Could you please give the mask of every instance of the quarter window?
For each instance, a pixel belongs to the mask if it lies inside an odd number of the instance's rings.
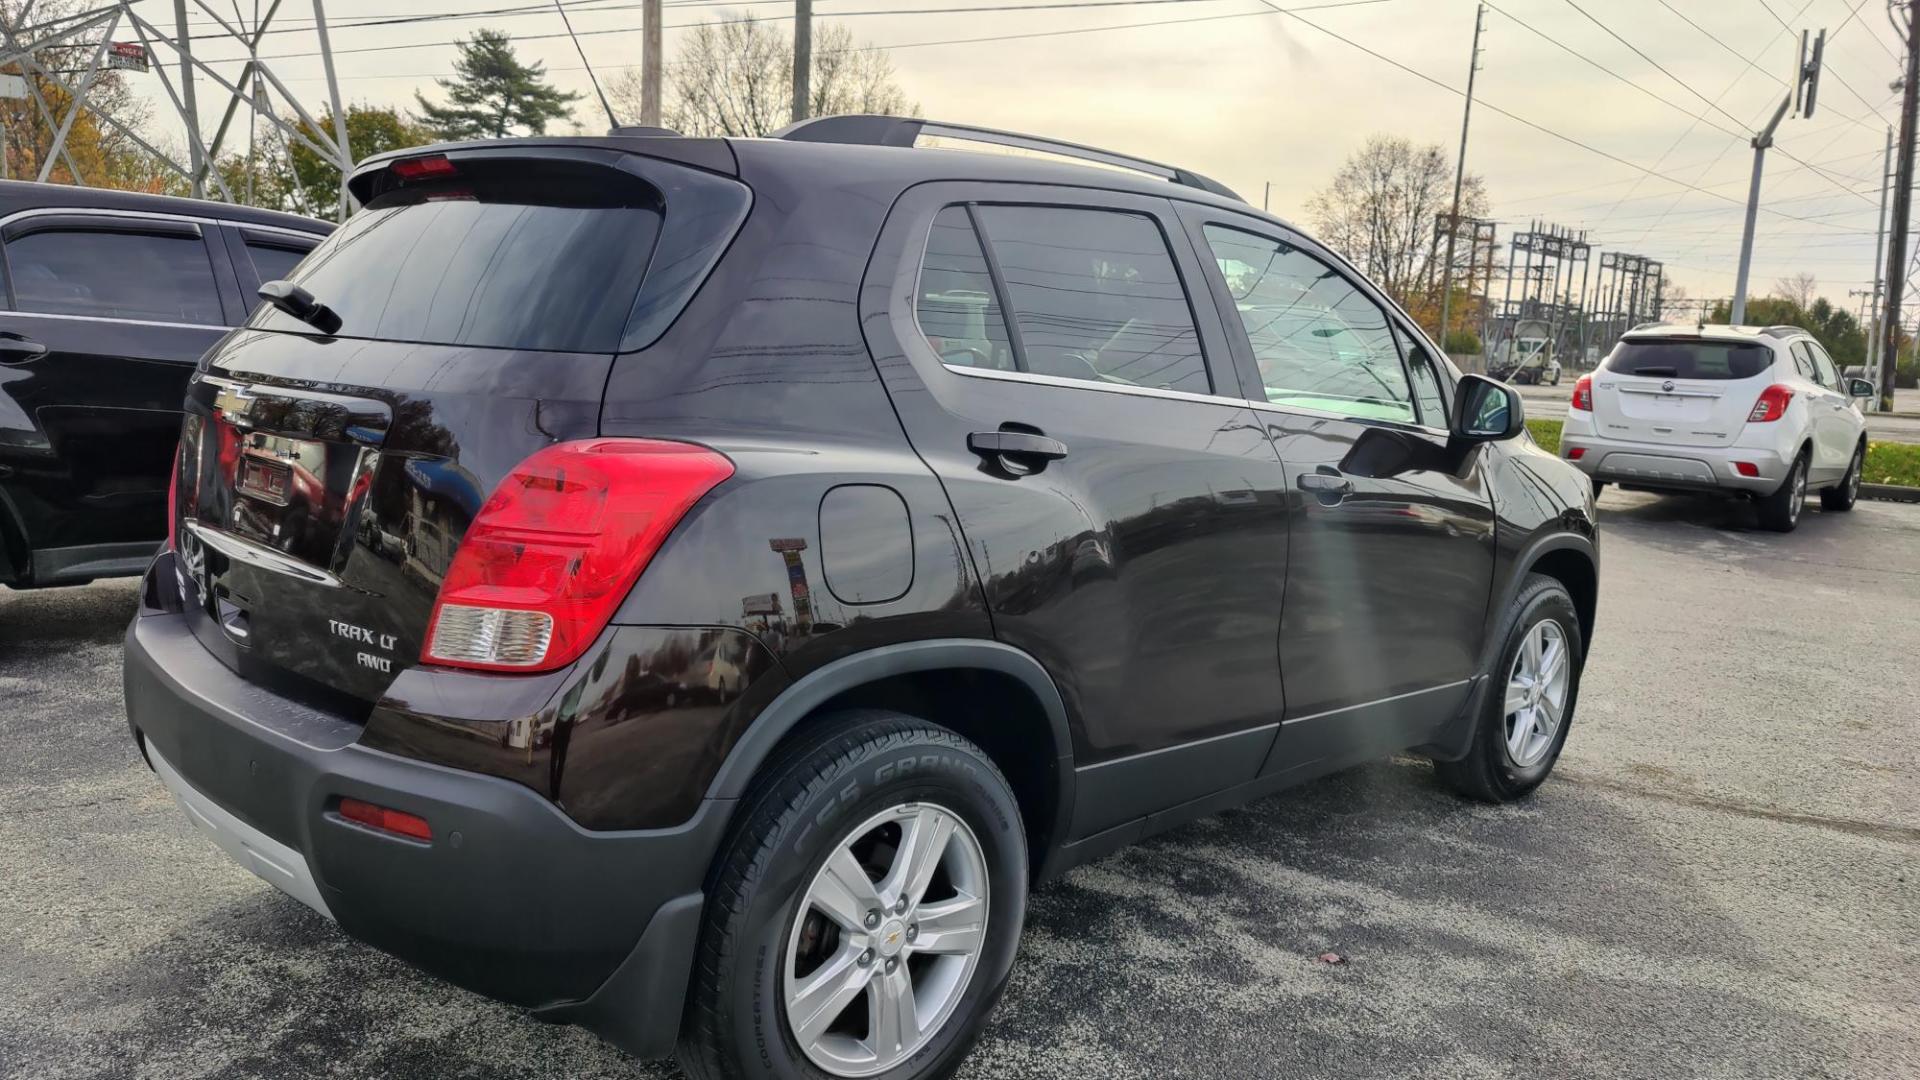
[[[1211,389],[1189,301],[1162,231],[1150,217],[1133,213],[1088,209],[981,205],[975,211],[999,269],[1007,305],[1013,317],[1015,354],[1019,371],[1103,383],[1208,393]]]
[[[305,257],[308,249],[298,250],[288,247],[250,242],[245,245],[261,283],[288,278],[295,266]]]
[[[1361,418],[1411,421],[1416,418],[1412,391],[1384,311],[1331,266],[1291,245],[1230,228],[1208,225],[1204,231],[1247,334],[1268,401]]]
[[[1449,424],[1444,387],[1445,383],[1437,363],[1421,343],[1397,323],[1393,329],[1403,352],[1421,422],[1431,427],[1446,428]]]
[[[966,208],[956,206],[946,208],[935,218],[920,275],[916,307],[919,326],[936,353],[949,365],[1007,370],[1016,370],[1006,325],[983,250]]]
[[[198,237],[71,229],[46,229],[7,241],[5,248],[15,305],[18,311],[219,326],[225,323],[211,262],[204,241]]]

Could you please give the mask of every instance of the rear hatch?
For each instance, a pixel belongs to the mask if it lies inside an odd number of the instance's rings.
[[[210,353],[190,386],[175,507],[177,559],[189,619],[203,644],[244,676],[361,716],[400,672],[417,663],[436,595],[469,524],[500,480],[527,456],[554,442],[594,436],[613,356],[649,345],[674,320],[745,216],[747,189],[718,175],[601,146],[501,146],[465,148],[363,168],[352,183],[366,206],[295,269],[291,281],[328,310],[304,320],[266,305]]]
[[[1766,343],[1678,338],[1629,338],[1620,342],[1593,377],[1593,411],[1597,434],[1627,441],[1683,447],[1719,447],[1733,443],[1760,394],[1772,381],[1773,353]]]

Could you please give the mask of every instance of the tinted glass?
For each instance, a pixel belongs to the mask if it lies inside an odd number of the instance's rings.
[[[306,252],[281,247],[248,243],[247,250],[261,282],[286,279],[293,269],[305,256]]]
[[[997,206],[977,209],[1002,274],[1020,338],[1025,369],[1037,374],[1202,393],[1211,391],[1188,299],[1161,231],[1151,218],[1138,214],[1080,209]]]
[[[463,163],[455,180],[407,186],[376,197],[305,259],[290,278],[341,316],[340,336],[493,347],[598,352],[616,349],[659,233],[660,213],[656,191],[635,177],[602,168],[584,172],[561,163],[519,162]],[[256,312],[254,324],[297,331],[311,328],[265,306]]]
[[[22,311],[208,325],[226,325],[209,256],[202,239],[119,232],[46,230],[8,241],[5,246],[16,307]]]
[[[1414,420],[1412,391],[1384,311],[1329,265],[1287,244],[1224,227],[1207,226],[1206,235],[1245,328],[1269,401],[1368,418]]]
[[[1394,330],[1404,354],[1420,421],[1431,427],[1444,428],[1449,426],[1443,379],[1434,360],[1416,338],[1397,325]]]
[[[944,363],[1012,371],[1015,367],[1004,317],[997,300],[985,256],[965,207],[948,207],[939,214],[933,224],[920,275],[916,311],[921,330]]]
[[[1766,370],[1772,364],[1772,351],[1764,344],[1687,341],[1632,340],[1619,342],[1605,362],[1605,369],[1619,374],[1702,380],[1733,380],[1750,378]]]

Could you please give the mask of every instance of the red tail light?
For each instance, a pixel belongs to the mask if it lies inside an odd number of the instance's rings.
[[[165,510],[167,517],[167,536],[166,551],[178,551],[177,539],[179,510],[178,498],[181,457],[180,447],[177,443],[169,478],[169,486]]]
[[[444,155],[427,155],[395,160],[388,166],[391,172],[404,181],[447,178],[456,175],[459,169]]]
[[[350,821],[376,829],[424,841],[432,841],[432,832],[429,823],[419,816],[350,798],[341,798],[338,808],[340,816]]]
[[[1571,398],[1570,409],[1574,410],[1591,412],[1593,408],[1592,399],[1592,375],[1582,375],[1576,382]]]
[[[1749,414],[1748,422],[1771,422],[1782,419],[1793,396],[1793,390],[1784,384],[1773,384],[1764,390]]]
[[[731,461],[711,450],[679,442],[610,438],[554,444],[525,459],[499,484],[466,531],[438,593],[421,658],[426,663],[493,671],[528,672],[551,670],[573,662],[589,647],[676,524],[699,499],[733,473]]]

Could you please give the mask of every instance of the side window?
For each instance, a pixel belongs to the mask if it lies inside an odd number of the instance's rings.
[[[1364,418],[1409,421],[1416,419],[1412,390],[1385,312],[1332,267],[1288,244],[1226,227],[1208,225],[1204,231],[1247,333],[1269,401]]]
[[[1805,341],[1794,341],[1791,345],[1795,368],[1800,376],[1814,382],[1819,382]]]
[[[1013,322],[1016,355],[1020,370],[1057,377],[1207,394],[1211,386],[1186,292],[1160,227],[1146,215],[1106,210],[1001,205],[977,207],[975,212],[998,267]]]
[[[250,240],[246,242],[246,249],[261,282],[287,279],[294,267],[302,260],[313,245],[297,247],[290,245],[269,244]]]
[[[966,207],[952,206],[943,209],[934,221],[919,278],[915,313],[922,332],[942,361],[948,365],[1016,370],[1005,320],[999,304],[986,258]]]
[[[46,229],[7,241],[4,247],[17,311],[210,325],[226,325],[212,266],[204,241],[197,237],[74,229]]]
[[[1807,346],[1815,367],[1815,378],[1823,387],[1838,390],[1840,383],[1838,374],[1829,356],[1821,345],[1814,341]]]
[[[1421,422],[1431,427],[1446,428],[1450,425],[1444,388],[1445,383],[1437,364],[1422,344],[1396,322],[1393,329],[1403,352]]]

